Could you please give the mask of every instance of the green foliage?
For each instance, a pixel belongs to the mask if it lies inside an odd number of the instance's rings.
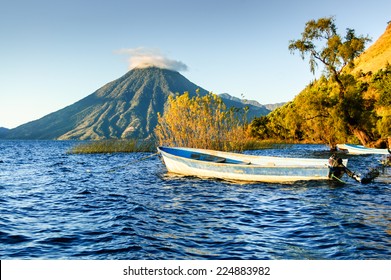
[[[356,36],[354,29],[347,29],[344,39],[338,34],[334,17],[308,21],[300,39],[290,41],[289,48],[291,52],[299,51],[303,60],[309,54],[310,69],[314,73],[318,62],[322,63],[326,74],[318,81],[309,86],[294,100],[289,109],[283,108],[283,112],[273,112],[270,117],[270,127],[279,126],[277,133],[293,139],[304,138],[308,140],[327,143],[333,148],[337,142],[345,141],[353,134],[364,144],[375,138],[373,127],[376,122],[376,118],[373,113],[374,100],[364,96],[370,85],[366,82],[362,82],[345,70],[354,67],[354,59],[364,51],[366,42],[370,40],[363,36]]]
[[[165,110],[163,115],[158,114],[158,124],[155,130],[156,136],[160,145],[178,146],[187,147],[203,148],[221,150],[243,150],[249,139],[246,136],[246,126],[245,122],[246,116],[246,110],[235,109],[235,108],[228,109],[220,97],[214,94],[210,93],[204,96],[197,95],[191,98],[186,91],[184,94],[176,96],[170,96]]]
[[[376,129],[382,138],[387,138],[391,137],[391,65],[387,64],[384,70],[380,70],[373,76],[372,81],[372,85],[375,89],[379,96],[377,102],[375,103],[375,107],[377,114],[379,118],[376,125]]]
[[[251,135],[259,139],[277,139],[287,141],[303,141],[321,143],[326,143],[332,147],[337,143],[352,142],[360,141],[352,129],[357,128],[363,131],[373,139],[385,139],[391,136],[391,67],[387,66],[385,70],[381,70],[368,79],[366,74],[361,78],[356,78],[348,74],[340,75],[346,89],[344,99],[339,98],[339,88],[334,81],[323,76],[317,81],[309,85],[291,102],[275,110],[266,116],[254,119],[250,126]]]
[[[369,37],[360,36],[356,36],[354,30],[348,28],[344,40],[337,32],[337,30],[334,17],[330,17],[326,18],[321,18],[316,21],[315,20],[311,20],[306,23],[304,32],[302,34],[302,38],[297,40],[290,40],[289,49],[292,53],[298,50],[303,60],[307,54],[310,56],[309,61],[311,72],[314,73],[318,62],[321,62],[325,67],[327,76],[333,76],[338,83],[338,77],[347,64],[352,68],[354,59],[360,55],[365,49],[365,44],[369,41]]]
[[[373,87],[379,92],[379,95],[378,106],[391,106],[391,65],[387,64],[384,70],[383,69],[379,71],[374,75],[372,79],[373,83]]]

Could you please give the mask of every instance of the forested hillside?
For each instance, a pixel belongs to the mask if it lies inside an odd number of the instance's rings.
[[[333,149],[337,143],[359,143],[369,146],[385,147],[390,140],[391,134],[391,26],[389,23],[385,32],[371,47],[364,51],[363,47],[368,38],[360,36],[356,36],[353,29],[348,29],[344,38],[336,33],[333,17],[308,22],[302,39],[291,42],[290,50],[299,51],[304,59],[309,54],[311,71],[315,70],[317,62],[325,65],[325,74],[319,79],[310,84],[291,101],[273,111],[269,115],[254,119],[251,125],[251,134],[260,139],[273,139],[285,141],[327,143]],[[318,52],[314,42],[321,38],[328,44]]]

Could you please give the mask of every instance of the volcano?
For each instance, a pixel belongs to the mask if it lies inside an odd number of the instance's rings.
[[[105,85],[86,97],[69,106],[45,116],[40,119],[24,124],[7,132],[5,137],[9,139],[55,139],[64,140],[68,139],[93,140],[116,138],[133,138],[144,139],[153,135],[153,131],[157,123],[157,114],[163,112],[168,96],[187,91],[190,95],[195,94],[197,89],[202,96],[209,92],[194,84],[178,72],[154,67],[147,68],[134,68],[121,77]],[[249,106],[249,117],[264,115],[270,112],[265,107],[245,104],[239,101],[222,97],[228,107],[234,106],[238,108]]]

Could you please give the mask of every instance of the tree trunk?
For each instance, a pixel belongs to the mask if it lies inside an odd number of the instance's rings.
[[[330,151],[331,152],[335,152],[339,149],[337,149],[337,144],[335,143],[329,143]]]
[[[387,145],[387,140],[385,139],[379,139],[375,141],[370,144],[369,147],[373,148],[377,148],[382,149],[389,147]]]
[[[340,103],[341,109],[343,113],[344,119],[347,124],[347,126],[351,133],[357,137],[362,145],[366,146],[373,141],[372,137],[371,136],[368,132],[363,129],[360,128],[357,120],[351,117],[348,110],[348,107],[345,103],[344,105],[345,101],[344,98]]]
[[[351,130],[353,134],[357,137],[363,146],[367,146],[372,140],[370,136],[364,131],[358,128],[354,128]]]

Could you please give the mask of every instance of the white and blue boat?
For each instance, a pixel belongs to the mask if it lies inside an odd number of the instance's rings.
[[[158,147],[158,151],[161,155],[168,172],[188,176],[194,176],[204,178],[214,178],[232,181],[260,182],[275,183],[286,183],[304,180],[327,180],[331,177],[328,159],[290,158],[249,155],[211,150],[191,148],[165,147]],[[344,160],[345,166],[348,162]]]
[[[337,148],[341,150],[347,150],[349,154],[363,155],[364,154],[377,154],[388,155],[390,154],[388,150],[386,149],[367,148],[367,147],[361,145],[345,144],[337,144]]]

